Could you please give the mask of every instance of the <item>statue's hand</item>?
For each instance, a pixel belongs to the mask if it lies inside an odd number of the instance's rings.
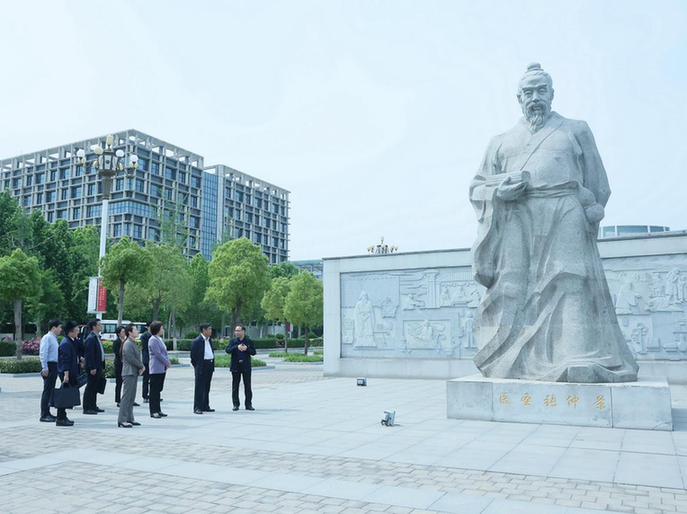
[[[594,203],[594,204],[585,208],[585,214],[588,222],[591,224],[597,223],[603,219],[605,215],[604,207],[598,203]]]
[[[511,182],[511,177],[506,177],[497,188],[496,195],[501,199],[505,201],[513,201],[519,198],[524,193],[527,186],[527,181],[521,181],[515,184]]]

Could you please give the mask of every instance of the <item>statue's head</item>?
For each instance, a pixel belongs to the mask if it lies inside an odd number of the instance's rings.
[[[524,116],[531,129],[535,131],[541,129],[549,118],[551,113],[551,106],[554,96],[554,91],[550,75],[543,70],[539,63],[533,63],[528,66],[527,70],[519,82],[517,97],[521,107]]]

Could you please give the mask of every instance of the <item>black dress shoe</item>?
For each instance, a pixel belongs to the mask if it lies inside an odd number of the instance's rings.
[[[143,401],[145,403],[149,403],[149,399],[148,398],[144,398]]]
[[[135,402],[134,402],[133,406],[135,407],[139,407],[141,405],[139,404]]]
[[[118,422],[118,427],[125,428],[131,428],[134,426],[129,422]]]
[[[152,415],[151,413],[151,418],[157,419],[161,419],[163,417],[158,413],[153,413]]]
[[[157,413],[162,417],[167,417],[168,415],[162,412]]]
[[[200,409],[195,409],[194,412],[194,414],[201,415],[203,414],[203,411]]]
[[[105,412],[105,410],[100,408],[96,406],[96,408],[94,410],[99,413],[101,413]]]
[[[56,421],[57,420],[52,418],[52,417],[47,416],[44,416],[40,417],[40,422],[45,422],[52,423]]]
[[[233,411],[237,411],[239,410],[239,406],[234,405],[232,409]]]
[[[204,409],[204,412],[215,412],[215,409],[214,409],[208,408],[210,409]]]
[[[134,421],[129,422],[134,426],[140,426],[141,424],[141,423]]]
[[[251,406],[246,406],[245,409],[250,411],[254,411],[255,409]]]
[[[119,409],[120,406],[120,403],[118,402],[117,401],[116,405]]]
[[[96,415],[99,413],[94,410],[85,410],[84,409],[83,414],[88,415]]]
[[[70,427],[74,425],[74,424],[75,423],[65,419],[60,419],[56,420],[56,426],[63,427]]]

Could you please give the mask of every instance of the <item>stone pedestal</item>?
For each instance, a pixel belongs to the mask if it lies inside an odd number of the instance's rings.
[[[447,381],[447,414],[449,419],[465,419],[495,421],[642,429],[669,431],[673,429],[670,390],[665,377],[640,377],[636,383],[592,384],[535,381],[508,379],[489,379],[477,374]]]

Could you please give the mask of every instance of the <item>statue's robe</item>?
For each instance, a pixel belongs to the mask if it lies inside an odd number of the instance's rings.
[[[620,382],[636,380],[638,367],[619,327],[596,243],[598,223],[610,194],[607,177],[591,131],[585,122],[566,119],[554,112],[539,131],[531,133],[524,119],[508,132],[491,139],[481,167],[470,186],[470,199],[476,211],[479,223],[478,237],[472,249],[473,271],[476,281],[488,288],[478,308],[474,331],[479,350],[475,357],[476,365],[485,377],[581,382]],[[496,190],[500,178],[492,175],[529,172],[529,183],[524,194],[516,200],[507,202],[497,197]]]

